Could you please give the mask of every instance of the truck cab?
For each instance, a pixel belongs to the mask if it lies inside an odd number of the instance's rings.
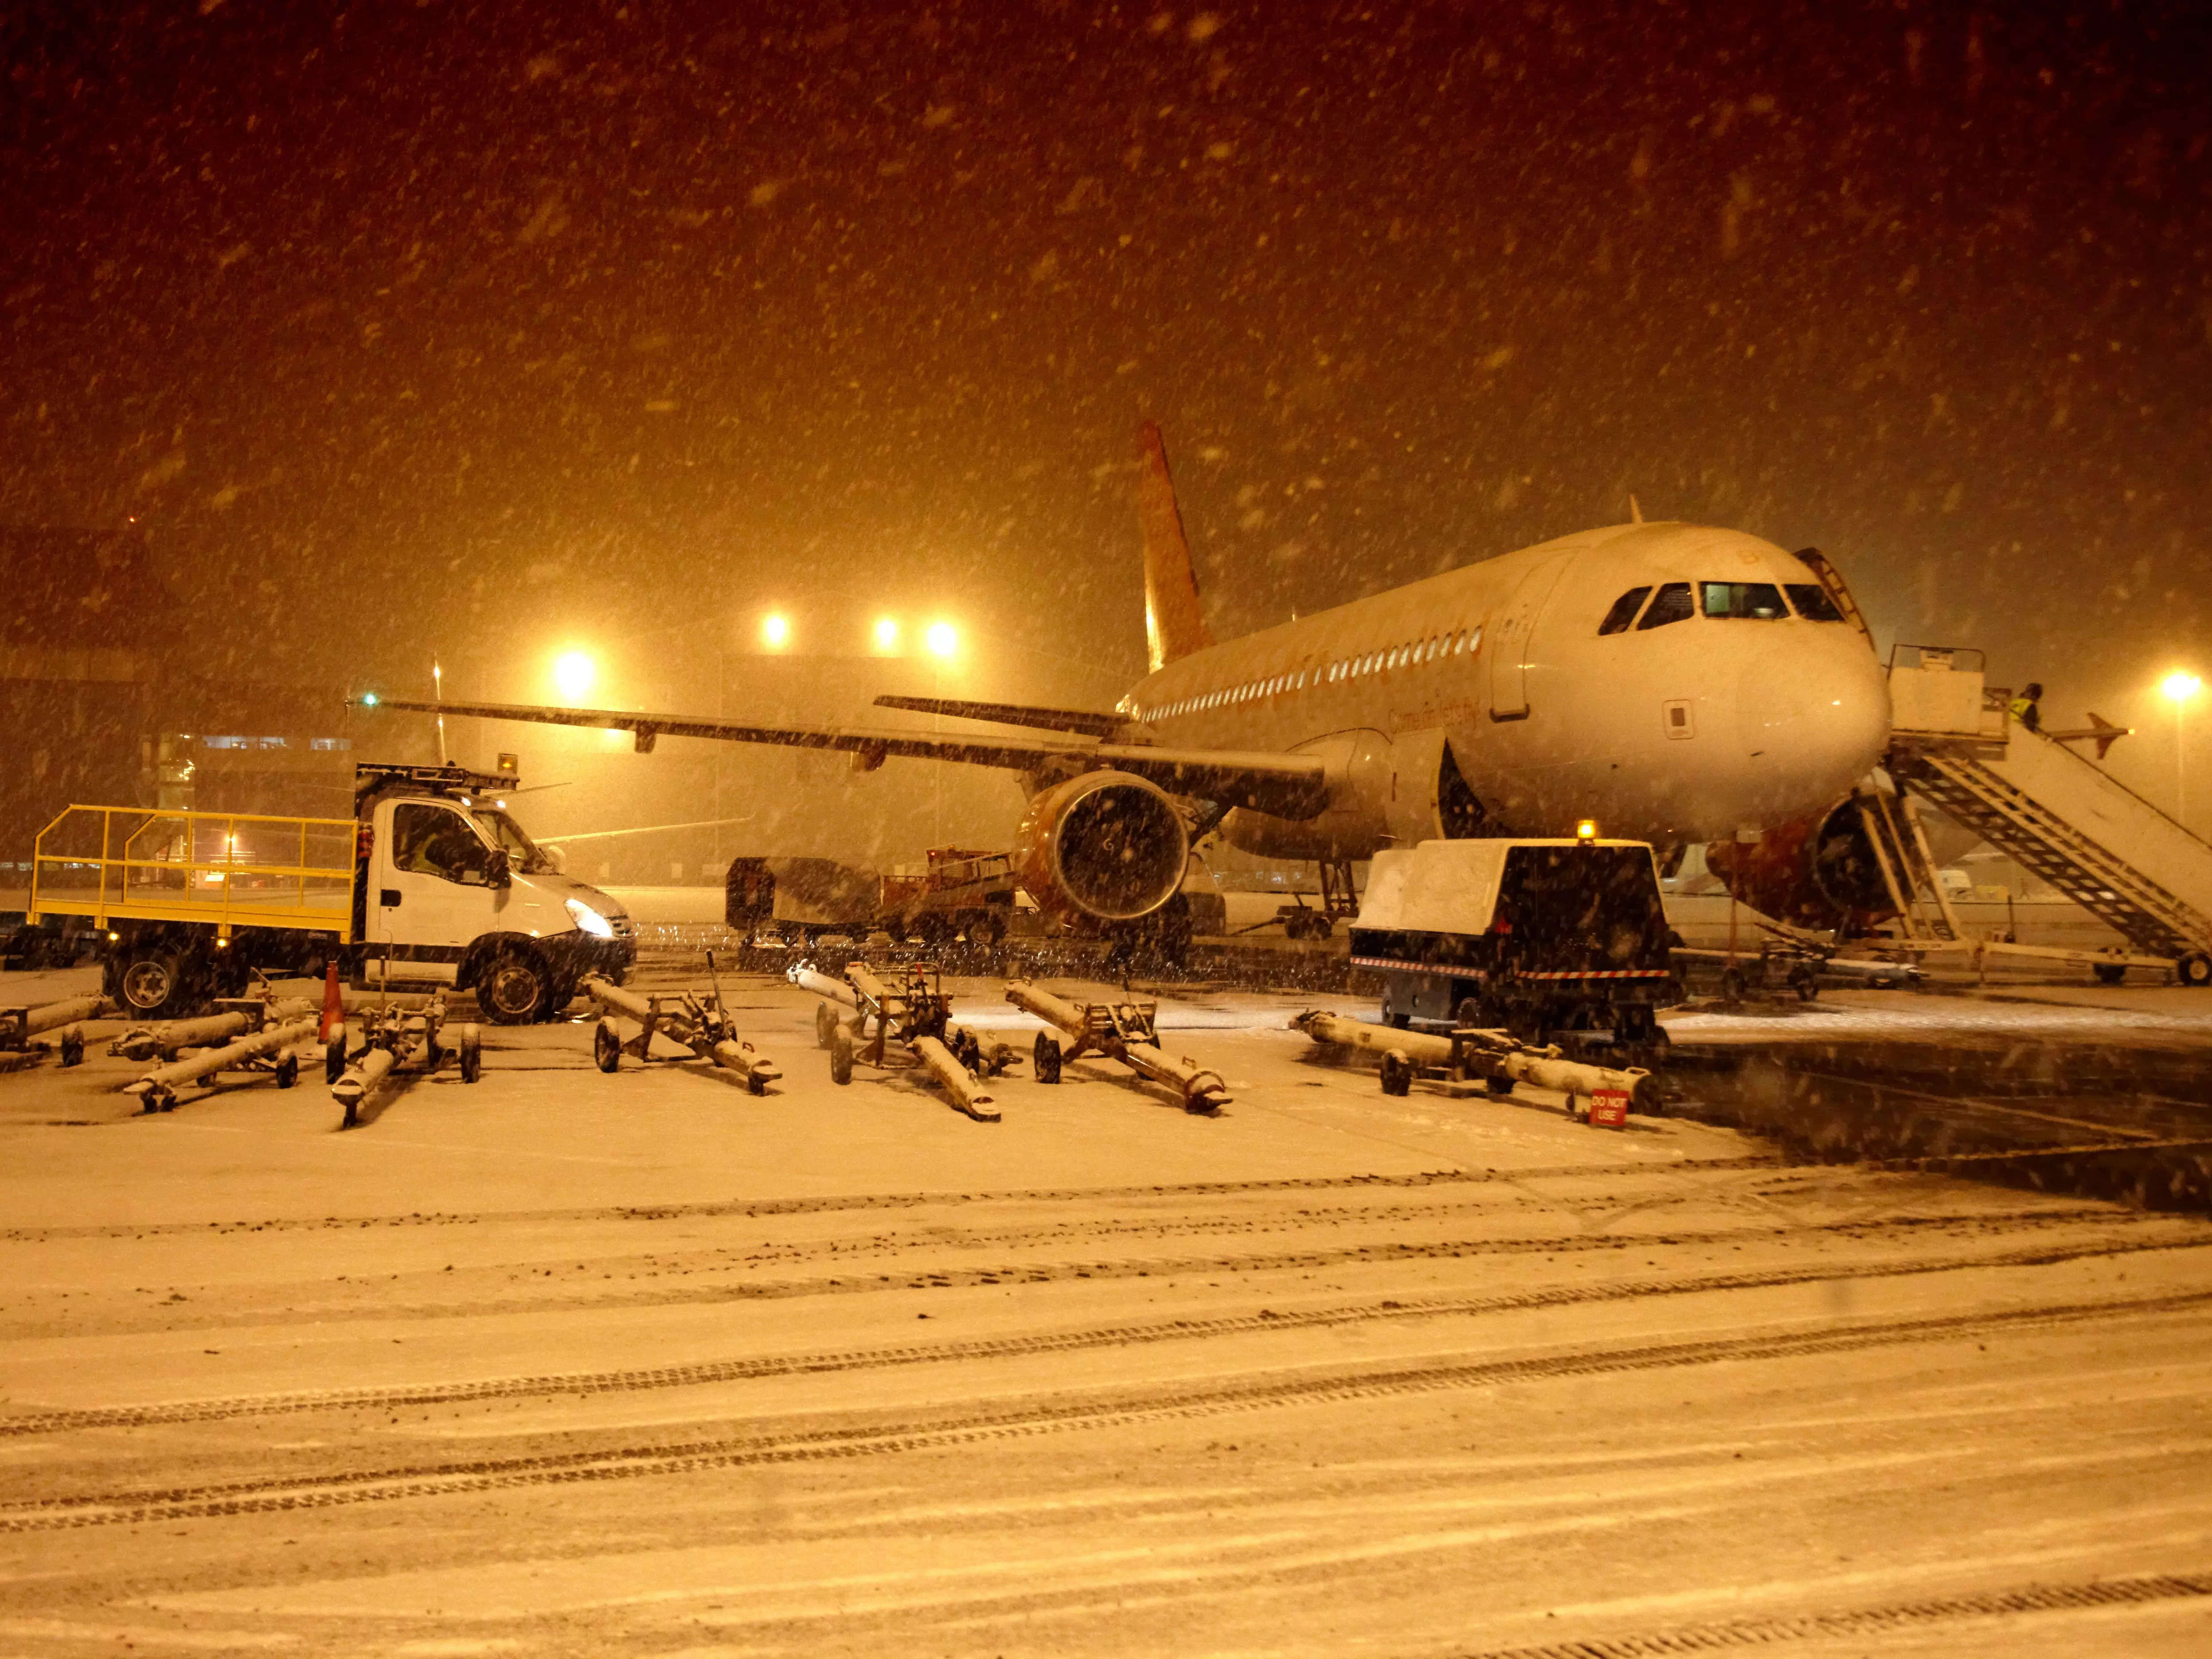
[[[509,811],[500,792],[515,781],[449,767],[364,765],[356,780],[357,851],[353,921],[356,984],[422,988],[440,985],[473,989],[488,1019],[510,1024],[545,1018],[568,1001],[584,974],[599,972],[618,982],[635,962],[636,947],[631,920],[617,900],[563,873],[552,857],[536,846]]]

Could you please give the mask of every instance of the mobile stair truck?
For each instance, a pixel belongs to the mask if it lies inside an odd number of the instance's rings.
[[[1618,1057],[1656,1058],[1667,1041],[1656,1012],[1682,1000],[1681,983],[1670,962],[1670,936],[1652,850],[1646,842],[1599,840],[1594,835],[1571,839],[1477,839],[1433,841],[1376,855],[1350,940],[1350,962],[1383,976],[1383,1022],[1403,1029],[1417,1020],[1472,1029],[1503,1030],[1530,1045],[1599,1035]]]
[[[636,942],[629,916],[616,900],[563,874],[508,813],[501,795],[517,782],[447,765],[358,764],[352,818],[305,817],[72,805],[45,828],[34,845],[27,919],[84,918],[106,934],[104,989],[131,1018],[170,1018],[242,992],[252,971],[319,975],[334,962],[356,988],[473,989],[486,1019],[507,1025],[549,1018],[568,1003],[586,973],[620,981],[635,961]]]

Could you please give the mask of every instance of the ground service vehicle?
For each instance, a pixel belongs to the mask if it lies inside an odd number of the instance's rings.
[[[1384,975],[1382,1012],[1386,1023],[1404,1028],[1415,1019],[1509,1031],[1525,1042],[1541,1043],[1576,1032],[1608,1033],[1617,1051],[1649,1054],[1663,1042],[1655,1010],[1681,1001],[1681,986],[1669,963],[1670,937],[1651,848],[1647,842],[1577,839],[1435,841],[1376,855],[1351,939],[1351,962]]]
[[[563,874],[507,811],[500,794],[517,782],[451,766],[366,763],[357,766],[353,818],[314,818],[72,805],[42,831],[34,848],[28,920],[84,917],[106,933],[105,988],[132,1017],[170,1017],[243,989],[251,969],[319,975],[334,962],[355,985],[473,989],[487,1019],[506,1024],[546,1018],[568,1002],[585,973],[622,978],[636,957],[633,926],[618,902]]]

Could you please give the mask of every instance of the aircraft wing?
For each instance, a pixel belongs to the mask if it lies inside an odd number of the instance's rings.
[[[1319,757],[1270,752],[1175,749],[1155,745],[1106,744],[1062,735],[935,734],[836,726],[764,726],[696,717],[540,706],[378,699],[376,707],[406,711],[632,732],[638,752],[649,752],[660,735],[850,752],[878,763],[887,757],[934,759],[1030,773],[1071,762],[1076,769],[1112,769],[1137,775],[1171,792],[1300,820],[1323,810],[1328,796],[1322,761]]]

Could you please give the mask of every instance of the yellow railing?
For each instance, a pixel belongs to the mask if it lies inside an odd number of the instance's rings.
[[[41,831],[34,845],[27,914],[33,923],[44,915],[88,915],[102,927],[116,918],[211,923],[223,938],[240,927],[307,927],[335,933],[341,942],[351,942],[355,820],[71,805]],[[296,834],[296,862],[270,861],[290,854]],[[309,864],[311,836],[319,860]]]

